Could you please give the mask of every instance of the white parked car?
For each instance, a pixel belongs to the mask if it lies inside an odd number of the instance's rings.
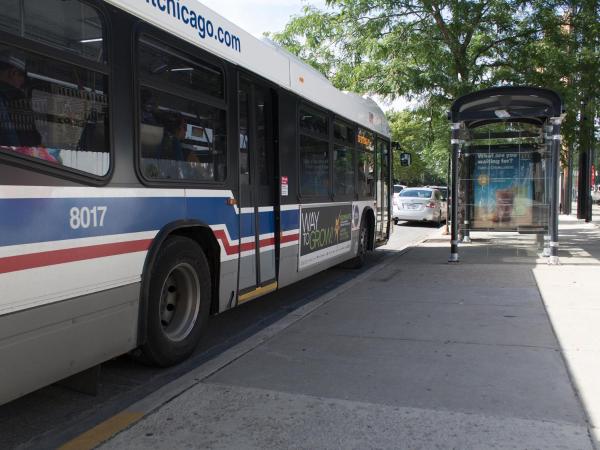
[[[395,198],[399,195],[402,190],[406,188],[406,186],[404,185],[398,184],[394,184],[393,187],[393,197]]]
[[[392,208],[396,205],[401,191],[407,187],[404,185],[399,184],[395,184],[393,185],[392,198]]]
[[[393,205],[393,219],[396,224],[400,221],[423,221],[435,223],[439,225],[446,219],[446,203],[442,195],[439,190],[431,188],[419,187],[421,188],[406,188],[401,191]]]
[[[447,201],[448,195],[448,187],[446,186],[435,186],[429,185],[425,187],[436,189],[441,193],[443,202],[444,201]]]

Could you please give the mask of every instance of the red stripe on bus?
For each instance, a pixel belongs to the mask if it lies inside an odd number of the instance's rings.
[[[281,240],[280,238],[281,243],[284,243],[298,241],[299,237],[299,233],[295,233],[297,234],[287,235],[285,235],[281,236]]]
[[[232,244],[230,243],[224,230],[213,230],[215,235],[222,243],[225,251],[227,255],[231,255],[247,251],[255,250],[256,246],[254,241],[246,242],[241,244],[241,247],[236,244]],[[271,237],[260,240],[259,243],[260,248],[275,245],[275,237]],[[298,233],[293,235],[282,236],[280,240],[283,243],[297,241],[299,237]]]
[[[145,251],[150,247],[152,239],[140,240],[71,248],[0,258],[0,274],[36,268],[66,263],[130,253]],[[242,243],[241,248],[237,244],[231,245],[228,240],[226,234],[223,230],[214,230],[215,236],[222,242],[228,256],[240,252],[255,250],[255,242]],[[281,243],[298,241],[299,234],[281,236]],[[260,248],[275,245],[275,237],[260,240]]]
[[[131,241],[72,248],[22,255],[0,258],[0,274],[42,267],[97,258],[144,251],[149,249],[152,239]]]
[[[239,245],[231,245],[224,230],[213,230],[214,235],[222,242],[225,251],[227,255],[237,254],[239,250]],[[242,244],[242,248],[249,245],[252,246],[248,249],[254,249],[254,242],[249,242],[251,243]]]

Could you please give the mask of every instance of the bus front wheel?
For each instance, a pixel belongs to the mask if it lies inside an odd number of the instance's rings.
[[[164,367],[174,365],[189,357],[197,346],[204,331],[208,320],[211,298],[211,281],[208,263],[202,248],[193,240],[182,236],[174,236],[167,239],[157,255],[156,263],[150,274],[150,282],[147,309],[147,332],[145,342],[141,348],[145,360],[155,365]]]

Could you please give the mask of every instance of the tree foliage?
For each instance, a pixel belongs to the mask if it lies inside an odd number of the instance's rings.
[[[359,92],[370,92],[393,98],[400,95],[419,98],[428,103],[435,99],[445,105],[453,99],[472,90],[474,86],[482,87],[496,84],[497,65],[510,60],[511,56],[530,40],[535,39],[540,29],[530,19],[531,13],[527,3],[519,0],[455,1],[421,0],[328,0],[328,11],[320,11],[310,6],[305,8],[303,15],[293,18],[282,33],[272,35],[279,42],[329,76],[337,86]]]
[[[569,114],[564,128],[567,144],[575,142],[582,126],[582,101],[590,124],[597,115],[599,59],[600,44],[598,19],[599,1],[590,0],[328,0],[324,12],[308,5],[301,16],[293,17],[282,32],[271,35],[272,38],[328,76],[338,88],[364,93],[375,94],[391,99],[401,96],[417,101],[418,105],[410,115],[392,114],[390,118],[392,129],[407,132],[406,128],[418,123],[421,117],[432,118],[422,133],[409,134],[422,138],[414,150],[432,173],[442,175],[445,171],[448,143],[448,128],[443,115],[454,99],[471,91],[498,85],[533,85],[557,90],[564,98]]]
[[[410,167],[401,167],[398,155],[394,155],[393,171],[395,179],[402,184],[411,185],[434,184],[446,184],[447,150],[450,135],[445,117],[427,115],[424,110],[416,111],[405,110],[388,114],[388,119],[390,124],[392,139],[400,144],[401,151],[411,153],[412,157],[412,163]]]

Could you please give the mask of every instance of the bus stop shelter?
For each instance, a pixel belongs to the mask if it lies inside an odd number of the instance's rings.
[[[559,198],[560,130],[563,113],[562,100],[556,92],[546,89],[531,87],[497,87],[474,92],[458,98],[453,104],[450,113],[452,125],[451,194],[451,250],[449,262],[459,262],[458,241],[471,242],[471,231],[509,232],[523,234],[535,234],[545,242],[544,255],[549,257],[548,264],[558,264],[558,218]]]

